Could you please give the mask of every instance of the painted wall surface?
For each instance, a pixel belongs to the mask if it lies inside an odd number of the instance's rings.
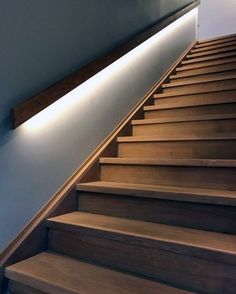
[[[217,37],[223,35],[232,34],[236,33],[236,0],[201,0],[201,4],[199,8],[198,25],[198,39],[201,40],[209,38]]]
[[[123,40],[129,35],[155,21],[160,17],[178,7],[180,3],[185,4],[190,1],[126,1],[94,1],[74,1],[70,0],[32,1],[28,0],[14,1],[0,2],[0,31],[1,37],[0,56],[1,60],[0,97],[0,242],[0,252],[10,242],[68,178],[114,128],[128,112],[160,77],[195,38],[196,30],[196,14],[192,12],[166,29],[163,33],[155,36],[125,56],[54,104],[14,131],[10,131],[8,115],[10,108],[29,95],[93,58],[111,46]]]

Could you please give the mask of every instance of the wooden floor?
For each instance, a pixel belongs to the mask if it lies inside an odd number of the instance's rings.
[[[9,281],[9,291],[16,294],[41,293],[63,294],[68,293],[101,294],[146,294],[197,293],[236,294],[236,36],[232,35],[200,42],[195,45],[152,97],[153,103],[143,107],[143,118],[131,120],[132,136],[117,137],[118,148],[117,157],[101,157],[99,161],[99,181],[77,184],[77,211],[50,218],[46,221],[48,235],[46,251],[6,268],[5,276]]]

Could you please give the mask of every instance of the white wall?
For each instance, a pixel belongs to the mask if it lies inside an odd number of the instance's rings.
[[[0,146],[0,161],[1,165],[0,174],[0,252],[15,237],[29,221],[83,162],[101,142],[114,128],[147,91],[167,70],[196,37],[196,10],[193,10],[139,46],[98,74],[9,134],[8,138]]]
[[[198,39],[201,40],[209,38],[217,37],[222,35],[226,35],[236,33],[236,0],[201,0],[201,4],[199,8],[198,25]]]

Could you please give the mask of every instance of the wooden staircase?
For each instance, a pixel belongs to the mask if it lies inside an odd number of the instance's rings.
[[[130,294],[207,293],[236,293],[236,51],[236,35],[196,43],[154,96],[152,105],[143,106],[143,119],[131,120],[132,136],[117,137],[118,151],[117,157],[100,157],[99,181],[78,184],[77,211],[49,218],[46,223],[48,234],[46,251],[6,268],[5,277],[9,279],[9,293],[42,293]]]

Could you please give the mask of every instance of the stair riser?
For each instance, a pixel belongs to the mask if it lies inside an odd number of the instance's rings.
[[[9,285],[9,289],[10,293],[15,294],[48,294],[45,292],[43,292],[39,290],[35,289],[32,288],[21,283],[14,281],[10,280]]]
[[[218,158],[225,159],[236,159],[236,140],[223,140],[207,141],[201,140],[203,141],[183,141],[161,142],[125,142],[119,143],[118,148],[118,156],[126,158],[159,158],[174,159],[178,158],[189,159],[214,159]],[[224,151],[227,150],[227,152]]]
[[[208,79],[220,78],[224,79],[224,72],[218,72],[220,73],[216,73],[204,74],[196,76],[182,77],[171,79],[171,83],[179,82],[183,82],[194,81],[194,82],[199,81],[204,81]],[[236,70],[231,70],[233,71],[228,71],[227,73],[236,75]]]
[[[156,279],[160,279],[174,284],[177,286],[186,288],[193,291],[204,293],[235,293],[236,289],[236,267],[221,263],[216,263],[208,260],[204,260],[200,258],[176,253],[159,249],[128,243],[125,236],[120,235],[117,240],[110,234],[104,234],[104,238],[90,235],[82,232],[68,232],[56,230],[50,230],[49,235],[49,249],[68,255],[123,270],[139,274]]]
[[[195,53],[207,51],[211,50],[220,49],[227,48],[231,46],[235,46],[236,45],[236,41],[230,41],[232,42],[227,42],[222,44],[218,44],[210,46],[205,47],[207,48],[202,47],[204,48],[195,48],[191,50],[191,53]]]
[[[173,107],[181,105],[185,106],[187,105],[191,106],[195,106],[211,104],[217,108],[218,106],[213,104],[221,103],[222,105],[219,107],[223,107],[225,103],[236,103],[236,90],[232,90],[230,91],[226,91],[214,93],[198,94],[189,95],[183,96],[179,96],[167,98],[155,98],[155,105],[160,105],[160,106],[164,105],[168,106],[171,102],[171,107],[173,103]],[[219,109],[217,109],[217,110],[220,115]]]
[[[189,52],[191,53],[187,55],[187,59],[197,58],[200,57],[204,57],[216,54],[224,53],[229,52],[236,51],[236,47],[234,46],[229,46],[229,47],[214,49],[204,50],[206,51],[200,52]]]
[[[222,115],[225,114],[231,114],[235,113],[235,104],[220,104],[218,105],[208,105],[188,107],[184,107],[169,109],[162,109],[145,111],[144,114],[145,119],[164,118],[172,118],[187,117],[212,114],[219,114],[218,109],[220,109]],[[178,105],[186,105],[184,102],[182,103],[178,103]]]
[[[235,220],[236,222],[236,208],[220,205],[215,205],[191,203],[148,198],[126,196],[124,195],[117,195],[92,192],[88,192],[78,191],[78,210],[81,211],[112,216],[133,219],[179,226],[214,231],[219,232],[236,233]]]
[[[210,55],[203,57],[199,57],[191,59],[186,59],[181,62],[181,64],[194,64],[199,62],[210,61],[214,61],[219,59],[226,58],[235,57],[236,53],[234,50],[233,52],[229,52],[216,54]]]
[[[236,190],[236,168],[210,167],[199,167],[177,166],[158,166],[140,165],[118,164],[101,164],[101,180],[114,182],[135,183],[156,185],[154,184],[172,186],[189,187],[204,188],[224,190]]]
[[[215,59],[217,60],[204,61],[191,64],[183,64],[180,69],[180,67],[179,66],[176,70],[177,72],[181,72],[189,70],[193,70],[203,68],[220,65],[228,65],[233,63],[236,62],[236,57],[227,57],[229,58]]]
[[[195,48],[200,48],[209,46],[219,44],[224,44],[228,42],[235,41],[236,41],[236,37],[234,35],[233,37],[221,38],[223,39],[209,41],[200,43],[200,44],[195,45]]]
[[[180,78],[185,76],[192,76],[190,75],[197,77],[198,75],[203,76],[206,74],[220,73],[236,70],[236,62],[231,62],[233,63],[219,65],[206,67],[200,68],[184,71],[177,72],[176,75]]]
[[[162,88],[164,94],[173,94],[175,95],[180,94],[184,95],[185,94],[193,94],[204,93],[220,91],[231,90],[235,90],[236,88],[236,79],[232,79],[234,80],[230,80],[211,82],[204,83],[189,85],[183,86],[179,86],[168,88]]]
[[[212,120],[202,121],[180,122],[168,123],[156,124],[134,125],[133,128],[133,136],[144,136],[155,135],[161,138],[167,136],[167,137],[175,135],[184,136],[190,138],[193,136],[209,135],[209,137],[221,134],[226,134],[230,133],[232,134],[236,134],[236,120],[235,119],[231,120]]]

